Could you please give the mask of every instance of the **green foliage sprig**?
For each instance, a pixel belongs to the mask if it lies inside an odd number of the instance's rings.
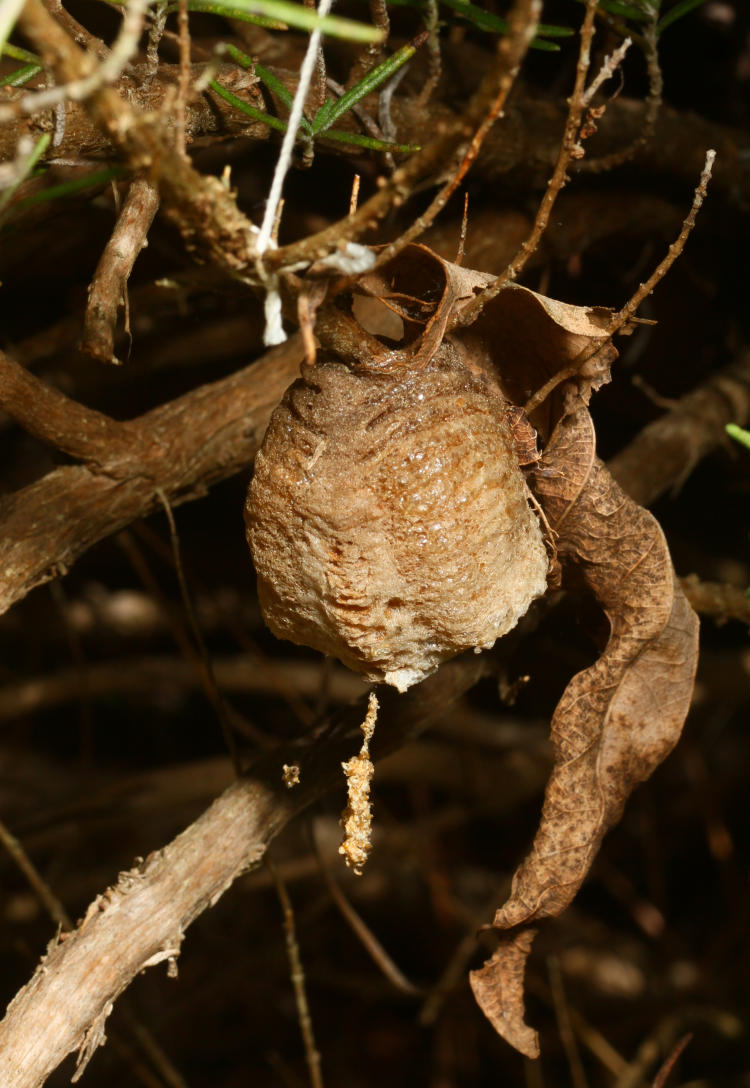
[[[329,97],[318,110],[311,120],[303,115],[300,122],[300,139],[310,141],[320,137],[373,150],[411,152],[419,149],[417,145],[392,143],[363,135],[339,130],[331,127],[364,98],[381,86],[411,58],[426,38],[426,34],[422,34],[387,58],[338,98]],[[241,67],[253,70],[264,86],[282,102],[287,109],[291,111],[293,99],[287,87],[271,72],[235,46],[230,44],[226,46],[226,53]],[[209,86],[230,104],[255,120],[261,122],[278,131],[286,131],[287,123],[244,102],[214,79]]]

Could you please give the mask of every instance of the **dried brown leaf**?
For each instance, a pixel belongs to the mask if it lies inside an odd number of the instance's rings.
[[[539,1056],[538,1034],[524,1023],[524,969],[536,931],[532,929],[524,929],[514,935],[508,935],[504,937],[493,955],[482,968],[470,972],[470,984],[476,1000],[499,1035],[526,1057],[535,1058]]]
[[[561,913],[571,903],[590,867],[605,833],[618,821],[629,793],[652,773],[678,740],[690,702],[697,658],[698,621],[675,578],[665,538],[655,518],[625,495],[596,456],[593,424],[586,408],[580,403],[556,427],[536,476],[535,491],[558,538],[559,553],[564,562],[575,567],[606,613],[611,628],[608,644],[597,662],[571,679],[554,714],[551,727],[555,763],[546,792],[540,825],[530,853],[515,873],[509,899],[496,914],[493,926],[506,930]],[[518,994],[516,979],[520,957],[498,959],[487,976],[500,988],[505,1018],[516,1019],[522,1006],[507,1007],[506,993]],[[479,1003],[497,1028],[497,1013],[482,990]]]

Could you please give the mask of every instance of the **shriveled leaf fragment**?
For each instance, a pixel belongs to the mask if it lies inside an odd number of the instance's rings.
[[[529,855],[515,873],[509,900],[497,911],[493,925],[506,931],[561,912],[569,905],[590,868],[604,835],[619,819],[628,794],[652,773],[677,742],[689,707],[697,659],[698,622],[675,577],[664,535],[655,519],[625,495],[595,455],[594,428],[586,407],[580,404],[557,425],[535,476],[535,491],[558,538],[559,554],[568,565],[574,565],[606,613],[611,628],[608,644],[597,662],[571,679],[553,716],[551,731],[555,762],[546,792],[540,825]],[[497,1012],[484,993],[478,997],[485,1013],[496,1023]],[[502,962],[491,973],[499,984],[504,985]],[[513,1019],[521,1010],[517,1003],[504,1013]]]
[[[525,966],[536,931],[532,929],[523,929],[518,934],[504,936],[492,957],[479,969],[470,972],[470,984],[476,1000],[499,1035],[526,1057],[535,1058],[539,1056],[538,1033],[525,1024],[524,991],[524,978]]]

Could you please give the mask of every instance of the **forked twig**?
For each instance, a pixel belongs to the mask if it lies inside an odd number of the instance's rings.
[[[488,104],[485,114],[473,133],[457,167],[427,208],[400,236],[381,251],[376,262],[376,267],[381,267],[396,256],[408,245],[428,228],[456,190],[478,155],[486,136],[495,122],[500,117],[509,93],[515,82],[520,64],[534,36],[541,12],[541,0],[534,0],[528,13],[509,23],[509,35],[502,40],[498,53],[502,60],[501,76],[494,97]]]
[[[612,337],[632,318],[641,302],[650,295],[672,266],[681,253],[694,226],[697,214],[705,198],[716,154],[714,150],[707,150],[705,162],[690,210],[684,221],[679,236],[669,247],[667,254],[645,282],[638,289],[619,312],[613,315],[608,327],[608,337]],[[558,372],[530,397],[523,408],[528,415],[535,409],[562,383],[575,375],[603,346],[599,342],[591,348],[587,347],[572,363]]]
[[[610,170],[632,159],[652,138],[658,116],[662,105],[663,79],[658,56],[658,22],[660,15],[660,8],[658,4],[645,4],[644,10],[648,18],[642,34],[637,36],[637,40],[645,54],[649,83],[649,91],[645,101],[646,110],[641,128],[635,139],[621,149],[601,157],[582,161],[579,167],[580,172],[600,173]]]
[[[569,103],[569,109],[563,137],[554,170],[538,208],[531,232],[505,271],[454,316],[453,325],[469,325],[478,317],[487,303],[516,279],[537,247],[547,226],[556,199],[568,180],[567,171],[572,160],[578,154],[579,142],[579,132],[585,106],[585,84],[590,65],[591,44],[594,36],[594,21],[597,8],[597,0],[586,0],[587,7],[580,34],[580,42],[575,84]]]

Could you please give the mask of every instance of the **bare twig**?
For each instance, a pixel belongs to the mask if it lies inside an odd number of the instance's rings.
[[[568,181],[567,171],[572,160],[577,155],[579,146],[579,133],[584,107],[585,85],[590,63],[591,45],[594,33],[594,21],[598,0],[586,0],[587,6],[580,34],[580,42],[575,84],[569,103],[568,117],[554,170],[538,208],[532,231],[514,258],[502,274],[463,308],[455,320],[456,324],[469,325],[478,317],[485,305],[518,276],[538,246],[546,228],[557,197]]]
[[[626,38],[611,54],[606,57],[597,74],[586,89],[582,97],[583,108],[588,108],[604,82],[613,77],[622,63],[626,54],[632,43],[631,38]]]
[[[214,903],[240,874],[260,862],[269,843],[290,819],[340,781],[340,766],[359,731],[361,704],[345,714],[330,731],[313,743],[282,748],[264,756],[250,775],[233,784],[202,816],[171,843],[129,872],[121,874],[116,885],[91,904],[81,925],[63,941],[52,945],[36,974],[11,1003],[0,1027],[0,1082],[4,1088],[38,1088],[66,1054],[86,1044],[100,1043],[104,1022],[116,998],[142,969],[177,956],[187,928],[203,910]],[[390,728],[379,744],[380,755],[394,749],[440,714],[479,678],[486,666],[471,655],[449,664],[405,696],[384,695]],[[282,784],[280,770],[283,762],[301,764],[301,783],[290,791]]]
[[[437,0],[426,0],[425,24],[428,36],[429,74],[419,95],[418,102],[420,107],[425,107],[439,82],[442,70],[442,61],[439,36],[439,12]]]
[[[300,1029],[302,1037],[311,1088],[323,1088],[323,1082],[320,1053],[317,1048],[305,985],[305,977],[297,939],[293,907],[282,877],[267,853],[264,860],[273,880],[282,909],[287,952],[290,968],[290,975],[294,991]]]
[[[539,0],[516,0],[507,20],[514,31],[501,39],[494,64],[471,99],[464,114],[445,125],[442,133],[416,153],[389,178],[370,199],[360,206],[356,213],[298,242],[268,253],[265,258],[266,267],[273,270],[301,261],[310,262],[325,257],[331,248],[360,235],[393,207],[403,203],[410,195],[418,182],[444,166],[445,162],[461,147],[471,143],[503,89],[513,69],[518,66],[533,33],[539,7]]]
[[[673,1047],[672,1051],[662,1065],[653,1081],[652,1088],[663,1088],[671,1072],[679,1058],[691,1041],[694,1033],[690,1032],[681,1037]]]
[[[168,0],[156,0],[151,16],[145,55],[146,59],[145,66],[145,81],[150,84],[156,77],[159,66],[159,47],[164,34],[167,17]]]
[[[179,67],[180,71],[178,85],[175,120],[177,150],[184,154],[186,146],[186,127],[185,123],[186,107],[190,90],[191,66],[191,46],[187,0],[179,0],[178,13]]]
[[[346,82],[347,88],[353,86],[357,83],[382,60],[384,53],[384,46],[390,35],[390,21],[386,0],[369,0],[370,17],[374,26],[381,30],[383,34],[382,42],[368,44],[358,55],[351,69]]]
[[[92,34],[68,12],[60,0],[44,0],[45,5],[64,27],[79,46],[87,49],[103,60],[109,53],[109,49],[101,39]]]
[[[716,154],[714,150],[708,150],[706,154],[704,167],[694,197],[691,208],[683,223],[682,229],[676,241],[670,245],[666,256],[620,311],[613,315],[608,328],[608,336],[612,337],[629,322],[644,299],[650,295],[672,266],[681,253],[694,226],[696,217],[706,195],[707,188]],[[585,349],[579,358],[561,370],[532,395],[524,407],[527,415],[542,404],[553,390],[580,371],[581,367],[593,357],[602,345],[598,344],[592,349]]]
[[[64,906],[42,877],[19,841],[10,831],[2,821],[0,821],[0,842],[26,879],[46,911],[52,919],[61,929],[68,930],[72,929],[73,924]]]
[[[119,363],[114,353],[115,332],[119,307],[123,304],[127,315],[127,282],[136,259],[147,243],[147,235],[159,205],[158,191],[144,178],[136,178],[131,183],[113,232],[103,252],[90,286],[81,345],[81,350],[104,362]]]
[[[108,53],[92,71],[63,85],[25,94],[11,103],[0,107],[0,124],[19,116],[27,116],[68,101],[83,101],[100,89],[117,81],[137,50],[145,13],[151,0],[128,0],[123,13],[123,21],[117,37]],[[84,54],[86,68],[91,66],[89,58]],[[23,15],[18,25],[23,25]]]
[[[424,992],[412,983],[403,973],[361,917],[334,879],[313,835],[313,844],[320,869],[332,898],[342,916],[360,941],[370,957],[383,974],[399,991],[411,996],[418,996]]]
[[[226,704],[218,686],[210,655],[206,646],[196,614],[182,564],[180,544],[173,513],[168,499],[162,488],[158,488],[157,493],[166,515],[168,523],[175,567],[184,608],[200,657],[206,680],[206,690],[219,722],[226,747],[237,775],[241,772],[239,756]]]
[[[649,92],[645,102],[645,111],[641,130],[636,137],[622,148],[608,155],[584,161],[579,166],[579,170],[594,173],[600,173],[614,168],[630,160],[653,139],[657,119],[662,105],[663,81],[658,54],[658,36],[657,27],[660,14],[658,5],[645,4],[644,9],[647,21],[638,40],[645,53],[649,82]]]
[[[497,119],[502,116],[502,111],[508,95],[515,82],[521,62],[535,33],[541,11],[541,3],[534,1],[526,12],[513,12],[509,21],[509,32],[507,37],[502,39],[498,54],[503,59],[499,65],[500,75],[493,99],[487,104],[486,111],[471,137],[468,147],[464,150],[458,165],[423,214],[393,242],[380,253],[376,263],[379,268],[392,259],[417,237],[427,229],[447,203],[476,159],[488,133]]]
[[[547,962],[551,994],[559,1033],[567,1059],[570,1071],[573,1088],[587,1088],[587,1081],[575,1036],[572,1028],[570,1012],[561,972],[559,960],[555,955],[550,955]]]

